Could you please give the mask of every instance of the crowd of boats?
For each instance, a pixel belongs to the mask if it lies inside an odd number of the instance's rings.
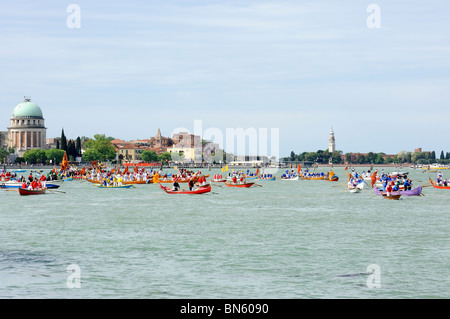
[[[224,185],[228,187],[249,188],[255,186],[263,187],[256,182],[263,181],[275,181],[276,177],[272,173],[259,172],[258,168],[256,172],[237,170],[230,171],[222,169],[222,173],[215,174],[208,180],[209,174],[205,175],[200,171],[194,171],[186,169],[180,169],[171,174],[152,168],[148,170],[144,167],[136,167],[130,171],[128,166],[121,171],[119,167],[113,168],[96,167],[82,168],[70,167],[64,170],[53,169],[45,174],[43,171],[30,171],[29,175],[19,175],[17,171],[10,171],[0,170],[1,178],[1,188],[7,188],[18,189],[21,195],[43,194],[48,190],[59,188],[64,181],[83,180],[91,183],[100,188],[130,188],[138,184],[159,184],[163,191],[170,194],[201,194],[211,192],[212,186]],[[389,199],[398,199],[402,196],[420,196],[424,187],[432,186],[436,188],[450,189],[450,182],[439,172],[435,180],[429,179],[430,185],[413,187],[413,182],[408,176],[408,172],[401,172],[385,173],[384,170],[364,171],[360,173],[353,169],[346,171],[347,178],[344,183],[337,185],[345,188],[343,192],[347,190],[351,193],[359,193],[366,189],[373,191],[374,196],[379,195]],[[280,180],[285,181],[293,181],[304,180],[337,182],[339,178],[334,171],[323,172],[309,171],[309,169],[302,170],[300,165],[295,169],[287,170],[282,173]],[[182,188],[180,183],[186,183],[186,187]]]

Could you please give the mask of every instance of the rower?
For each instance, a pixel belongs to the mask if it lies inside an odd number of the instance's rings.
[[[193,190],[194,184],[193,178],[190,178],[189,181],[189,190],[192,191]]]
[[[178,191],[180,187],[179,183],[178,182],[178,178],[175,177],[174,179],[173,188],[174,191]]]

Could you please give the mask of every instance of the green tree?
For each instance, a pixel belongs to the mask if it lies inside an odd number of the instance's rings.
[[[3,163],[4,162],[6,158],[9,154],[8,150],[4,149],[5,148],[0,148],[0,161]]]
[[[64,133],[64,129],[62,129],[61,138],[61,149],[65,151],[67,151],[67,141],[66,137]]]
[[[30,163],[31,164],[45,163],[47,158],[46,155],[46,151],[42,149],[33,149],[25,152],[23,156],[26,162]]]
[[[345,162],[350,163],[354,162],[352,160],[352,155],[351,153],[347,153],[344,155],[345,161]]]
[[[55,165],[62,162],[63,157],[65,152],[64,150],[56,149],[48,149],[50,150],[46,150],[46,157],[48,160],[52,160],[52,163]]]
[[[167,161],[171,161],[172,159],[171,153],[169,152],[165,152],[159,155],[158,156],[157,160],[160,162],[162,161],[164,163]]]
[[[158,156],[155,151],[151,150],[144,150],[141,155],[141,159],[145,162],[154,162],[158,161]]]
[[[290,157],[290,161],[295,161],[296,159],[296,154],[292,151],[291,150]]]
[[[76,142],[76,157],[80,157],[82,154],[82,147],[81,138],[79,137],[77,137]]]
[[[374,159],[374,164],[380,165],[385,163],[385,161],[383,157],[383,154],[382,153],[378,153],[375,160]]]
[[[115,138],[111,137],[107,137],[103,134],[94,134],[94,139],[90,139],[85,142],[85,148],[86,150],[83,155],[83,161],[91,161],[95,160],[102,161],[106,161],[113,160],[116,156],[116,151],[114,145],[110,142]]]
[[[444,151],[442,150],[440,155],[440,159],[443,160],[445,159]]]

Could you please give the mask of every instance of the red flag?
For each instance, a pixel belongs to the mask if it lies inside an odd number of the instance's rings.
[[[257,168],[255,175],[258,176],[259,172],[259,168]]]
[[[67,154],[65,151],[61,165],[61,170],[63,171],[67,169],[68,167],[68,163]]]
[[[300,173],[301,169],[301,165],[299,164],[297,168],[297,173]]]

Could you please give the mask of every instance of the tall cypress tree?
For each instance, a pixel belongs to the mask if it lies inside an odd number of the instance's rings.
[[[81,141],[80,137],[77,137],[76,142],[76,154],[77,158],[79,156],[81,156]]]
[[[66,137],[64,133],[64,129],[62,129],[61,138],[61,149],[67,152],[67,141]]]

